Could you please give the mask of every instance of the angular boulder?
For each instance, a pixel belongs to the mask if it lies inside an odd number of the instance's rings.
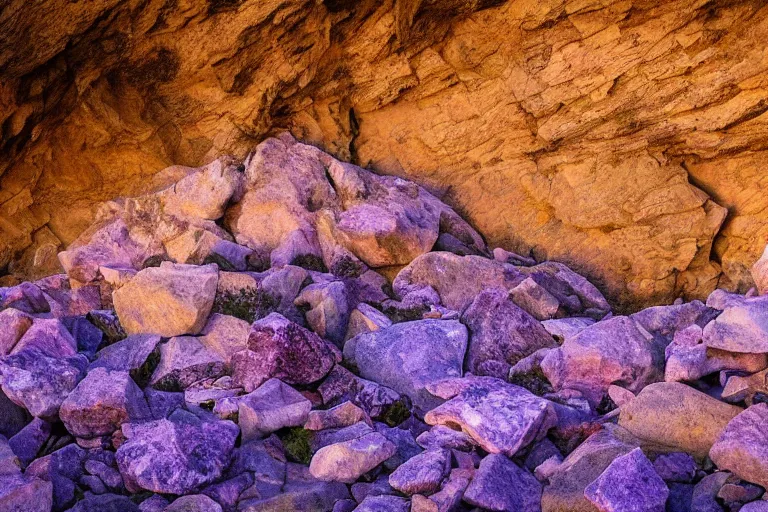
[[[238,168],[237,162],[228,157],[222,157],[191,173],[177,181],[174,185],[158,193],[164,204],[164,208],[167,213],[184,217],[193,217],[210,220],[217,220],[223,216],[228,203],[233,196],[237,196],[242,185],[243,175]]]
[[[274,378],[269,380],[251,393],[238,400],[239,422],[243,437],[245,441],[266,436],[273,432],[286,427],[301,426],[307,421],[312,405],[303,395],[278,379]]]
[[[4,310],[0,311],[0,357],[7,355],[32,325],[34,319],[28,314],[12,308],[9,308]]]
[[[461,376],[464,357],[467,347],[467,328],[456,320],[421,320],[396,324],[390,327],[358,336],[348,341],[344,348],[345,360],[349,361],[358,368],[362,377],[374,381],[410,397],[416,407],[423,411],[429,410],[442,402],[428,392],[426,386],[444,379]]]
[[[150,384],[155,388],[168,391],[182,391],[194,383],[207,378],[216,378],[224,375],[227,365],[220,355],[204,345],[200,338],[189,336],[178,336],[170,339],[167,343],[160,345],[160,360],[150,380]]]
[[[740,305],[729,307],[721,314],[704,328],[704,342],[709,348],[738,353],[768,353],[768,303],[761,301],[746,301]]]
[[[626,454],[618,457],[603,471],[603,473],[585,489],[585,497],[591,502],[602,512],[664,512],[669,491],[665,483],[656,473],[652,464],[643,453],[639,447]]]
[[[758,293],[763,296],[768,290],[768,246],[767,244],[761,256],[753,265],[750,270],[750,273],[757,288]]]
[[[165,337],[181,336],[187,334],[198,334],[204,327],[213,304],[217,287],[218,273],[216,265],[196,266],[164,263],[159,267],[151,267],[138,272],[133,279],[113,293],[114,306],[123,327],[128,334],[156,334]]]
[[[312,476],[324,481],[335,481],[347,483],[353,483],[364,474],[370,471],[395,454],[397,447],[381,434],[373,432],[358,438],[329,445],[322,448],[315,453],[310,464],[310,472]]]
[[[247,321],[231,316],[222,314],[214,313],[210,317],[199,338],[201,343],[206,347],[218,354],[225,363],[229,365],[234,354],[247,348],[247,343],[250,327]]]
[[[501,511],[540,512],[541,485],[532,474],[519,467],[505,456],[500,454],[490,454],[482,460],[471,482],[464,493],[464,501],[472,505],[493,511]]]
[[[175,500],[165,508],[163,512],[222,512],[222,507],[215,501],[209,497],[201,494],[195,494],[180,497]]]
[[[133,380],[140,386],[145,386],[148,382],[152,372],[160,357],[158,347],[162,337],[155,335],[132,335],[120,341],[107,346],[98,352],[96,358],[91,364],[89,369],[104,368],[110,371],[119,371],[128,372]]]
[[[53,506],[52,489],[53,487],[51,483],[35,477],[23,476],[19,473],[13,474],[0,475],[0,509],[4,512],[50,512]]]
[[[764,487],[768,487],[768,404],[762,403],[752,406],[735,416],[727,425],[709,451],[709,455],[712,460],[720,469],[730,471],[741,478]]]
[[[431,449],[414,456],[403,463],[389,477],[389,484],[398,491],[408,495],[419,494],[431,494],[438,490],[443,480],[449,473],[451,466],[451,456],[450,451],[443,449]]]
[[[35,318],[33,323],[20,339],[16,342],[11,354],[16,354],[26,350],[34,350],[50,357],[59,358],[75,356],[77,353],[77,342],[66,328],[62,322],[57,319],[49,319]]]

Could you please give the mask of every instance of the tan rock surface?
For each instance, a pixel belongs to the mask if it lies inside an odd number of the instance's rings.
[[[768,86],[768,7],[762,1],[518,0],[429,1],[178,0],[68,2],[55,0],[34,4],[11,0],[0,16],[0,269],[27,275],[54,271],[56,244],[67,245],[92,221],[97,202],[150,190],[163,180],[162,168],[171,164],[198,166],[226,152],[243,158],[266,134],[284,128],[340,157],[425,184],[469,219],[494,245],[566,263],[589,277],[614,302],[632,307],[674,299],[678,294],[703,298],[716,284],[744,291],[753,284],[749,269],[763,249],[768,231],[768,196],[763,194]],[[164,174],[183,175],[185,167],[175,167]]]

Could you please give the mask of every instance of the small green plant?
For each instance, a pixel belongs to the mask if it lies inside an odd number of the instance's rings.
[[[243,288],[236,292],[227,291],[222,293],[216,298],[213,310],[218,313],[236,317],[251,323],[266,316],[270,313],[275,311],[279,303],[276,298],[270,295],[260,288]]]
[[[541,369],[537,367],[528,372],[514,374],[508,379],[510,383],[523,387],[527,389],[536,395],[541,396],[554,391],[551,385]]]
[[[278,434],[284,446],[285,452],[289,459],[302,464],[309,464],[312,456],[311,443],[313,432],[300,427],[293,427],[284,430]]]

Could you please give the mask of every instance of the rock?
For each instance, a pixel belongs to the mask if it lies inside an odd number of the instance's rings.
[[[381,434],[374,432],[352,440],[340,442],[326,446],[317,451],[312,458],[310,465],[310,472],[313,477],[326,481],[335,481],[347,483],[351,483],[395,454],[397,448]]]
[[[627,454],[617,457],[585,491],[586,498],[591,502],[602,512],[642,511],[655,512],[664,512],[669,491],[665,483],[656,473],[651,463],[638,447]]]
[[[41,319],[39,318],[34,320],[33,324],[17,342],[10,354],[17,354],[25,350],[35,350],[50,357],[61,358],[75,356],[77,353],[77,343],[61,321],[54,319]]]
[[[169,506],[165,508],[164,512],[222,512],[222,507],[216,502],[207,496],[198,494],[194,495],[189,495],[180,497],[173,501]]]
[[[424,411],[431,409],[441,402],[429,393],[426,388],[431,383],[452,377],[460,377],[467,344],[467,328],[457,321],[449,320],[423,320],[392,325],[388,328],[361,335],[347,342],[344,348],[345,360],[354,362],[363,378],[372,380],[410,397],[416,407]]]
[[[15,435],[9,439],[8,444],[21,463],[24,468],[35,459],[43,446],[48,440],[51,434],[51,424],[39,418],[35,418]]]
[[[435,449],[439,448],[454,449],[469,451],[473,449],[476,444],[469,435],[462,431],[453,429],[443,425],[435,425],[429,430],[421,434],[416,438],[416,442],[425,449]]]
[[[62,322],[68,331],[71,333],[77,344],[77,350],[92,361],[104,340],[104,335],[102,331],[93,324],[82,314],[77,316],[71,316],[62,318]]]
[[[30,315],[16,309],[8,308],[0,312],[0,342],[0,357],[7,355],[32,325],[33,319]]]
[[[241,500],[238,506],[239,512],[268,512],[279,510],[302,512],[326,512],[332,509],[336,502],[349,498],[349,492],[346,485],[337,482],[297,481],[295,482],[287,482],[281,493],[269,497]]]
[[[7,288],[0,288],[0,311],[9,307],[28,314],[45,313],[50,312],[50,306],[41,289],[33,283],[24,282],[16,286]]]
[[[438,490],[443,480],[448,474],[451,468],[450,451],[443,449],[431,449],[423,452],[411,458],[398,467],[389,477],[389,484],[395,489],[407,495],[420,494],[431,494]]]
[[[523,280],[520,284],[509,290],[509,295],[513,302],[536,319],[541,321],[551,319],[558,313],[560,302],[542,286],[530,277]]]
[[[758,499],[763,495],[764,489],[759,486],[744,482],[740,484],[726,483],[721,487],[717,497],[725,502],[726,506],[730,508],[735,508],[741,504]]]
[[[122,286],[131,280],[136,275],[137,270],[130,268],[113,267],[105,266],[99,266],[99,272],[106,283],[112,286],[113,290]]]
[[[729,422],[709,451],[709,455],[713,462],[721,469],[730,471],[741,478],[764,487],[768,487],[768,404],[763,403],[753,405],[737,415]]]
[[[682,451],[699,458],[707,456],[713,444],[726,426],[742,409],[726,404],[688,386],[680,383],[665,383],[651,384],[641,391],[633,401],[621,408],[619,424],[639,438],[672,451]]]
[[[375,430],[383,435],[396,446],[397,452],[384,463],[384,467],[389,470],[394,470],[412,458],[423,452],[422,448],[417,444],[412,431],[427,426],[420,423],[417,425],[413,425],[416,418],[412,417],[398,426],[391,427],[383,423],[375,423]],[[413,423],[409,428],[408,423]]]
[[[467,327],[470,334],[466,364],[468,371],[476,375],[487,375],[506,380],[511,366],[523,358],[542,348],[558,346],[554,339],[537,320],[510,300],[509,293],[500,289],[491,289],[480,293],[462,315],[461,320]]]
[[[735,403],[746,401],[747,405],[751,405],[756,394],[760,393],[764,394],[768,394],[768,369],[746,376],[735,375],[728,378],[720,397],[725,401]]]
[[[151,335],[131,335],[123,340],[107,346],[98,352],[96,358],[89,368],[91,370],[98,368],[104,368],[110,371],[127,372],[138,385],[145,386],[148,382],[160,358],[160,354],[157,347],[161,340],[161,336]]]
[[[4,358],[0,363],[0,374],[2,378],[2,390],[11,401],[24,408],[33,416],[49,419],[55,418],[63,401],[85,374],[87,359],[81,355],[64,358],[54,358],[34,350],[26,350]]]
[[[452,470],[442,486],[441,490],[427,498],[419,495],[413,495],[411,505],[411,512],[449,512],[459,507],[462,497],[474,474],[474,470],[456,468]]]
[[[722,508],[720,504],[717,500],[717,495],[722,487],[732,476],[730,472],[720,471],[704,476],[694,487],[690,502],[690,510],[698,512],[722,512]]]
[[[304,426],[305,429],[314,431],[335,428],[346,427],[361,421],[371,422],[364,410],[355,405],[351,402],[345,402],[340,405],[327,410],[316,410],[309,413],[308,418]]]
[[[123,339],[127,336],[117,316],[113,310],[91,310],[86,316],[86,318],[104,333],[109,343],[113,343]]]
[[[160,345],[160,361],[150,379],[150,384],[157,389],[168,391],[182,391],[194,383],[204,379],[221,377],[225,372],[226,364],[220,355],[204,345],[200,338],[189,336],[172,337],[167,343]]]
[[[552,261],[548,261],[534,266],[520,268],[521,273],[531,279],[556,298],[566,313],[570,316],[586,316],[598,319],[602,318],[611,311],[610,306],[598,289],[584,277],[578,274],[562,263]]]
[[[464,495],[464,501],[470,504],[487,510],[504,512],[508,511],[537,512],[541,510],[541,484],[529,473],[519,467],[503,455],[499,454],[490,454],[483,459]]]
[[[295,390],[278,379],[270,379],[253,392],[241,398],[238,403],[239,413],[239,422],[244,441],[265,436],[284,427],[299,426],[304,424],[307,420],[312,407],[311,402]]]
[[[768,501],[763,500],[761,501],[756,501],[749,503],[745,504],[740,510],[740,512],[768,512]]]
[[[29,418],[26,410],[10,400],[0,387],[0,435],[10,438],[15,435],[25,427],[29,423]]]
[[[52,484],[37,478],[24,476],[18,474],[0,475],[0,510],[7,512],[50,512],[53,506],[52,493]]]
[[[348,295],[345,284],[341,280],[328,283],[315,283],[304,288],[295,301],[296,305],[307,309],[305,316],[309,325],[316,334],[335,343],[337,346],[341,346],[348,327],[352,299]]]
[[[360,334],[376,331],[380,329],[388,327],[392,325],[392,321],[385,315],[376,309],[364,303],[360,303],[350,313],[347,330],[344,337],[344,342]]]
[[[533,441],[543,437],[556,421],[554,411],[549,402],[534,395],[523,388],[489,377],[454,380],[455,388],[445,395],[435,389],[436,394],[450,400],[425,414],[425,422],[431,425],[443,424],[459,426],[485,450],[490,453],[501,453],[511,457],[521,449]]]
[[[243,175],[238,169],[236,162],[227,158],[220,158],[178,180],[173,186],[166,189],[160,193],[166,211],[175,215],[195,217],[211,220],[216,220],[224,216],[225,208],[232,197],[237,195],[241,186]]]
[[[392,496],[381,495],[379,496],[370,496],[365,498],[353,512],[408,512],[409,508],[408,501],[403,498]]]
[[[410,400],[391,389],[371,381],[359,378],[341,366],[336,365],[318,388],[325,405],[341,404],[345,401],[350,401],[364,410],[371,418],[378,419],[396,425],[405,420],[410,414]]]
[[[122,325],[128,334],[155,334],[168,337],[199,333],[204,327],[213,304],[218,276],[216,265],[208,265],[201,267],[186,265],[163,264],[159,267],[147,268],[141,271],[128,283],[113,293],[115,309]]]
[[[145,421],[150,418],[150,412],[141,389],[136,385],[127,372],[109,371],[103,368],[98,368],[91,371],[64,400],[59,411],[59,416],[69,432],[77,437],[88,438],[110,435],[124,423]]]
[[[201,228],[185,230],[178,236],[164,243],[168,255],[175,263],[198,265],[214,263],[223,270],[232,271],[245,271],[248,266],[247,260],[254,252],[243,246],[239,245],[211,232]]]
[[[203,489],[202,494],[214,500],[214,502],[220,505],[224,511],[228,512],[236,510],[237,503],[241,494],[247,489],[252,487],[255,483],[255,479],[251,473],[242,473],[237,476],[228,480],[213,484]]]
[[[113,494],[105,494],[99,495],[91,494],[87,494],[84,499],[80,501],[72,508],[67,512],[139,512],[140,510],[138,506],[126,496],[122,496]]]
[[[746,302],[740,305],[729,307],[720,315],[704,327],[704,342],[709,348],[738,353],[753,353],[757,354],[768,353],[768,305],[761,302]]]
[[[87,460],[85,463],[85,470],[92,475],[96,476],[110,488],[116,490],[123,490],[123,483],[122,478],[118,470],[111,466],[103,462],[96,460]],[[110,451],[110,463],[114,462],[114,456]]]
[[[576,335],[587,327],[595,323],[594,319],[587,317],[571,317],[565,318],[546,320],[542,321],[542,326],[554,337],[562,342],[569,337]]]
[[[483,289],[496,287],[507,290],[513,288],[525,279],[514,266],[476,256],[460,256],[445,252],[430,252],[416,258],[398,274],[393,283],[394,292],[401,297],[421,288],[429,286],[437,292],[443,305],[457,311],[463,311]]]
[[[168,392],[155,390],[149,387],[145,391],[145,396],[152,415],[152,419],[162,419],[167,417],[173,411],[184,406],[184,393],[178,392]]]
[[[673,482],[688,483],[693,482],[695,476],[698,468],[693,458],[689,454],[677,452],[666,454],[661,454],[654,460],[653,464],[655,472],[666,482]]]
[[[223,361],[229,365],[235,353],[247,349],[247,344],[250,327],[247,321],[231,316],[215,313],[210,316],[206,325],[201,332],[200,341],[205,347],[213,351],[220,356]]]
[[[653,344],[651,335],[630,318],[619,316],[602,321],[586,328],[574,336],[566,339],[562,346],[548,353],[543,360],[541,366],[544,373],[556,390],[566,389],[579,391],[593,404],[599,403],[611,384],[618,384],[635,393],[652,383],[662,379],[663,371],[663,349]]]
[[[278,313],[272,313],[265,318],[257,321],[251,326],[247,345],[248,349],[235,354],[232,359],[233,370],[232,375],[236,384],[243,387],[247,391],[251,391],[270,378],[278,378],[289,384],[309,384],[318,381],[328,373],[336,362],[336,354],[329,344],[312,332],[290,321]]]
[[[230,421],[213,421],[201,420],[190,414],[177,412],[168,418],[144,423],[123,425],[123,432],[127,439],[118,449],[116,455],[118,466],[129,491],[134,492],[143,489],[159,493],[185,494],[197,487],[211,482],[218,478],[229,463],[238,432],[237,426]]]
[[[764,295],[768,290],[768,244],[764,250],[761,256],[751,267],[750,272],[752,278],[757,288],[759,294]]]

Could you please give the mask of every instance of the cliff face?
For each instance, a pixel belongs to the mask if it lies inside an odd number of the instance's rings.
[[[225,152],[244,157],[265,135],[285,130],[340,157],[384,173],[405,176],[431,189],[460,212],[495,245],[566,263],[591,278],[614,303],[633,308],[678,297],[699,297],[719,286],[743,291],[752,285],[747,268],[758,258],[768,235],[768,195],[764,194],[768,99],[768,8],[762,0],[623,0],[403,0],[390,1],[306,0],[108,0],[27,2],[11,0],[0,8],[0,269],[29,276],[55,271],[55,254],[90,223],[99,201],[152,189],[157,172],[171,164],[197,166]]]

